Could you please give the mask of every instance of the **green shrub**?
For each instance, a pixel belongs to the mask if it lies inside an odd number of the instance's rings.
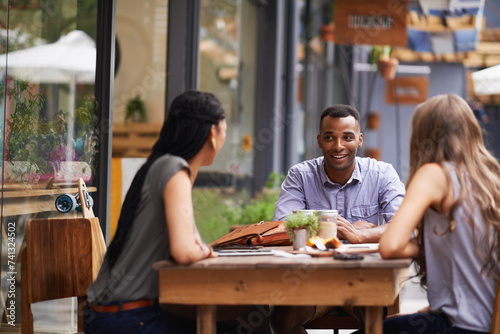
[[[196,224],[203,241],[207,243],[212,242],[229,231],[231,224],[223,215],[223,213],[228,205],[231,205],[232,200],[230,195],[217,188],[193,188],[193,201],[194,213]]]
[[[284,178],[275,173],[270,176],[274,181],[266,183],[266,189],[261,193],[255,195],[253,199],[248,199],[247,191],[231,191],[218,188],[195,188],[193,191],[193,202],[196,224],[203,241],[209,243],[221,237],[229,232],[232,226],[253,224],[262,221],[272,221],[274,215],[274,211],[279,192],[279,180]]]

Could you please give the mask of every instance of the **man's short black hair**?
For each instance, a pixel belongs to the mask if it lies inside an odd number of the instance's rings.
[[[327,116],[329,116],[335,118],[340,118],[347,117],[351,116],[354,117],[358,125],[360,124],[360,115],[358,111],[353,107],[348,105],[340,104],[336,104],[329,106],[324,109],[321,115],[320,124],[320,130],[323,119]]]

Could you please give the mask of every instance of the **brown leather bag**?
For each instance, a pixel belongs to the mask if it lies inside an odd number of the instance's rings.
[[[292,243],[289,236],[286,232],[284,225],[285,221],[268,221],[266,222],[262,221],[261,223],[246,225],[239,227],[208,245],[212,247],[220,247],[232,245],[244,245],[251,246],[260,245],[264,246],[291,245]]]

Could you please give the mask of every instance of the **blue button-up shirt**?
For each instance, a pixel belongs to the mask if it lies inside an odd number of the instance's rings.
[[[405,192],[405,188],[394,168],[390,164],[377,161],[373,159],[356,157],[354,171],[347,183],[343,185],[330,181],[325,171],[323,156],[318,158],[302,162],[292,167],[282,185],[280,194],[275,209],[274,220],[284,220],[287,215],[298,209],[317,210],[325,209],[329,210],[333,209],[338,210],[338,214],[352,223],[359,220],[367,221],[376,225],[380,225],[391,220],[393,216],[402,203]]]

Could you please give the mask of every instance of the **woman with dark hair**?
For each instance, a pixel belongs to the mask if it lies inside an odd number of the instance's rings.
[[[164,309],[158,304],[159,284],[158,274],[152,267],[153,262],[170,259],[180,264],[186,264],[211,256],[211,250],[202,242],[194,221],[191,189],[200,167],[211,165],[225,141],[226,129],[225,113],[219,101],[213,94],[195,91],[187,91],[174,99],[158,139],[145,163],[137,173],[123,203],[116,233],[109,247],[97,278],[87,291],[88,302],[85,309],[84,320],[85,333],[188,333],[194,330],[193,323]]]

